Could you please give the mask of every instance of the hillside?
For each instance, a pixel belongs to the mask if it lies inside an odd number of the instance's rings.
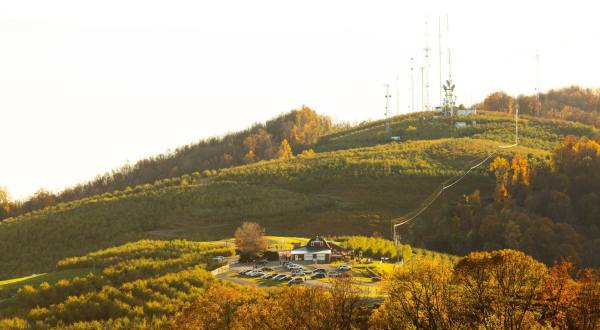
[[[209,173],[217,169],[229,167],[275,158],[283,145],[290,147],[295,154],[301,152],[317,141],[320,136],[333,130],[331,121],[328,117],[319,115],[311,109],[304,106],[262,123],[257,123],[245,130],[226,134],[220,137],[209,138],[198,142],[183,146],[171,151],[141,160],[132,165],[126,164],[122,167],[97,176],[92,180],[68,188],[58,194],[41,189],[25,201],[14,201],[6,200],[4,191],[0,188],[0,220],[43,208],[84,198],[146,184],[151,184],[157,181],[194,173]]]
[[[322,153],[312,157],[297,157],[288,161],[274,160],[223,170],[213,177],[186,176],[111,194],[106,194],[49,208],[4,221],[0,225],[0,258],[0,278],[50,270],[60,258],[87,253],[93,250],[144,238],[216,239],[229,236],[243,220],[258,221],[276,235],[302,235],[327,234],[331,235],[389,233],[389,219],[412,210],[446,178],[455,174],[467,164],[496,149],[497,142],[468,139],[442,139],[430,141],[415,141]],[[490,190],[494,181],[483,171],[478,171],[455,190],[448,191],[436,206],[455,201],[457,196],[477,189]],[[528,148],[520,147],[504,152],[508,155],[516,152],[536,158],[545,156],[546,152]],[[425,213],[425,217],[442,212],[444,207],[436,207]]]
[[[61,260],[57,265],[60,270],[47,277],[45,283],[19,283],[10,289],[0,285],[0,327],[19,325],[18,329],[30,328],[23,325],[24,319],[35,325],[35,329],[63,329],[71,326],[75,329],[112,329],[116,328],[125,329],[142,327],[145,323],[152,323],[154,328],[164,328],[167,316],[171,317],[178,311],[198,297],[206,287],[217,281],[208,271],[220,265],[212,260],[215,255],[228,256],[233,254],[233,246],[219,243],[180,241],[155,241],[143,240],[98,251],[85,255]],[[79,322],[88,322],[83,324],[75,325]]]

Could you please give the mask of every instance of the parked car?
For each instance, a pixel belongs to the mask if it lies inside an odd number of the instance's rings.
[[[287,276],[284,274],[278,274],[274,276],[270,279],[273,280],[274,280],[278,281],[283,278]]]
[[[300,269],[295,269],[293,270],[292,270],[291,274],[295,276],[303,276],[307,274],[302,270]]]
[[[288,281],[292,279],[292,276],[286,275],[282,277],[278,280],[281,281]]]
[[[378,282],[382,280],[383,279],[379,276],[375,276],[371,278],[372,282]]]
[[[261,277],[265,275],[265,273],[261,272],[255,272],[250,276],[255,277]]]
[[[352,269],[352,267],[345,265],[342,265],[335,268],[339,271],[343,271],[342,272],[348,271]]]
[[[304,278],[296,277],[288,281],[288,284],[292,285],[293,284],[301,284],[305,282]]]
[[[275,274],[266,274],[260,277],[262,279],[270,279],[273,275],[277,275]]]
[[[317,279],[326,278],[327,276],[327,274],[320,272],[317,273],[313,275],[312,275],[311,279]]]
[[[252,269],[251,269],[246,269],[241,271],[237,274],[242,275],[248,275],[246,274],[252,271]]]
[[[321,268],[317,269],[316,269],[311,272],[314,274],[321,273],[325,273],[326,275],[327,271],[325,269]]]
[[[225,257],[221,256],[217,256],[213,257],[213,260],[218,261],[224,261],[225,259]]]

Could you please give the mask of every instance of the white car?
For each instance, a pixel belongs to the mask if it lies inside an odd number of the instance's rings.
[[[225,259],[225,257],[221,256],[215,256],[213,259],[213,260],[218,261],[224,261]]]
[[[343,266],[338,266],[337,269],[338,271],[342,271],[342,272],[351,270],[352,268],[352,267],[345,265],[341,265]]]
[[[292,270],[291,274],[295,276],[304,276],[305,274],[304,270],[299,269],[296,269]]]

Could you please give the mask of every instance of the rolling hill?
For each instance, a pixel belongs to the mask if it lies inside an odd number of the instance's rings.
[[[372,235],[375,231],[389,236],[390,219],[414,210],[443,180],[462,172],[470,163],[498,150],[497,146],[511,141],[512,116],[485,113],[472,119],[478,124],[450,131],[451,122],[444,118],[435,118],[428,114],[413,114],[394,118],[393,133],[404,137],[405,142],[382,143],[384,128],[380,122],[363,125],[346,131],[324,136],[315,146],[317,153],[313,156],[299,156],[289,160],[271,160],[223,169],[209,175],[186,175],[61,204],[8,219],[0,224],[0,271],[1,278],[51,270],[59,259],[144,238],[212,240],[229,236],[242,221],[250,220],[262,223],[272,234],[309,236],[315,234],[344,235],[359,234]],[[501,151],[504,156],[519,154],[533,160],[545,158],[565,134],[593,135],[595,130],[588,126],[569,122],[525,118],[521,123],[521,146]],[[484,165],[471,173],[461,184],[446,192],[422,217],[426,222],[444,212],[463,195],[478,189],[485,195],[492,192],[494,181]],[[407,239],[419,246],[418,239],[409,235]]]

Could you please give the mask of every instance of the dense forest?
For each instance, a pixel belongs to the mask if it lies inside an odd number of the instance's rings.
[[[575,270],[571,262],[564,261],[548,267],[523,253],[512,250],[503,250],[471,253],[461,258],[434,258],[416,254],[407,255],[403,266],[392,269],[383,274],[386,298],[375,303],[355,288],[350,279],[332,279],[327,286],[302,285],[279,288],[258,288],[242,286],[217,279],[207,271],[220,266],[212,257],[218,255],[228,256],[234,253],[233,248],[222,243],[194,242],[180,240],[166,241],[144,240],[61,260],[56,267],[63,270],[81,270],[80,276],[25,286],[1,293],[10,299],[0,300],[0,328],[5,329],[202,329],[413,329],[534,329],[550,328],[595,330],[600,324],[600,274],[590,269]],[[384,246],[390,241],[363,237],[349,237],[357,248]]]
[[[548,90],[548,92],[534,95],[520,95],[515,98],[501,91],[495,92],[486,97],[482,103],[476,105],[477,108],[488,111],[511,112],[518,106],[520,113],[529,115],[552,118],[557,118],[584,123],[590,125],[600,128],[600,89],[583,88],[576,86],[571,86],[565,88]]]
[[[503,248],[519,249],[548,264],[563,258],[569,258],[578,265],[600,267],[600,222],[600,151],[599,140],[569,136],[555,149],[549,161],[532,162],[526,158],[518,155],[512,158],[498,157],[490,164],[490,172],[496,182],[496,186],[489,196],[481,195],[479,190],[464,196],[462,201],[450,209],[447,216],[415,228],[415,235],[423,237],[428,248],[462,255],[473,250],[493,250]]]
[[[41,189],[25,201],[9,201],[7,193],[0,188],[0,219],[21,214],[46,207],[95,195],[112,192],[144,184],[151,184],[158,180],[181,176],[195,172],[202,172],[256,162],[262,160],[277,158],[284,158],[303,152],[321,136],[332,131],[333,125],[329,117],[319,115],[313,110],[304,106],[299,109],[287,113],[261,124],[257,124],[244,131],[228,134],[222,137],[212,138],[178,148],[175,151],[140,160],[132,166],[127,164],[120,168],[98,176],[91,181],[68,188],[57,194]]]

